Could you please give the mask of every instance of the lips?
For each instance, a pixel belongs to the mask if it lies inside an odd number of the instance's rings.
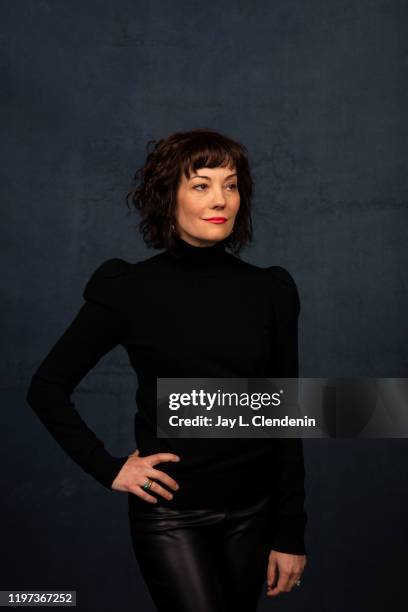
[[[215,217],[211,218],[205,219],[204,220],[209,222],[218,224],[223,223],[224,223],[228,220],[226,218],[222,217]]]

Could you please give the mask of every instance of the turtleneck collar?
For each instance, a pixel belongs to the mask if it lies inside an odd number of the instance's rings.
[[[174,248],[169,251],[171,255],[175,256],[179,260],[192,265],[204,265],[212,263],[216,263],[222,260],[228,255],[225,246],[226,240],[221,240],[210,246],[195,246],[186,241],[176,234],[174,238],[175,243]]]

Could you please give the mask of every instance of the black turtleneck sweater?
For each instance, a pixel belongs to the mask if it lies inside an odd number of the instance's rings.
[[[156,377],[298,377],[298,317],[300,306],[298,292],[292,276],[282,267],[261,268],[246,262],[228,252],[223,241],[207,247],[194,246],[177,237],[176,247],[135,263],[116,258],[104,261],[90,277],[83,292],[84,303],[71,323],[32,376],[26,399],[51,434],[73,460],[108,489],[129,456],[113,457],[80,416],[71,400],[71,394],[80,381],[100,359],[117,345],[123,345],[139,380],[136,396],[135,439],[141,456],[170,451],[180,456],[182,461],[161,463],[158,468],[173,477],[181,485],[171,501],[157,495],[157,505],[175,508],[193,508],[246,504],[267,492],[273,493],[274,503],[271,518],[270,546],[277,551],[299,554],[305,553],[304,533],[307,517],[304,507],[304,465],[302,440],[295,438],[234,438],[186,439],[156,438]],[[129,492],[129,504],[132,509],[151,507],[149,503]]]

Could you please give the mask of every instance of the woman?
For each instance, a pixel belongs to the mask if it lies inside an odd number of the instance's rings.
[[[304,468],[302,440],[292,439],[185,439],[158,438],[156,434],[156,382],[158,377],[298,377],[297,325],[300,305],[296,284],[286,269],[276,266],[261,268],[241,260],[237,253],[252,238],[251,201],[253,187],[246,148],[213,130],[197,130],[175,133],[157,143],[136,175],[136,185],[126,198],[141,214],[140,228],[147,245],[165,250],[137,263],[111,258],[100,265],[88,280],[84,292],[85,304],[33,376],[26,399],[50,432],[71,457],[105,487],[128,494],[130,531],[136,558],[157,609],[181,612],[255,611],[265,578],[269,597],[291,590],[299,581],[306,563],[304,532],[307,516],[304,510]],[[135,431],[137,450],[129,455],[114,458],[79,416],[69,395],[98,360],[119,343],[126,349],[138,379]]]

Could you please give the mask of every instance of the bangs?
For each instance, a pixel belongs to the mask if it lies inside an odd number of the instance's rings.
[[[200,168],[206,167],[210,168],[221,167],[233,167],[237,172],[240,164],[240,153],[231,149],[224,144],[226,143],[208,142],[204,143],[194,142],[194,145],[182,153],[181,166],[185,175],[189,180],[191,171],[195,172]]]

